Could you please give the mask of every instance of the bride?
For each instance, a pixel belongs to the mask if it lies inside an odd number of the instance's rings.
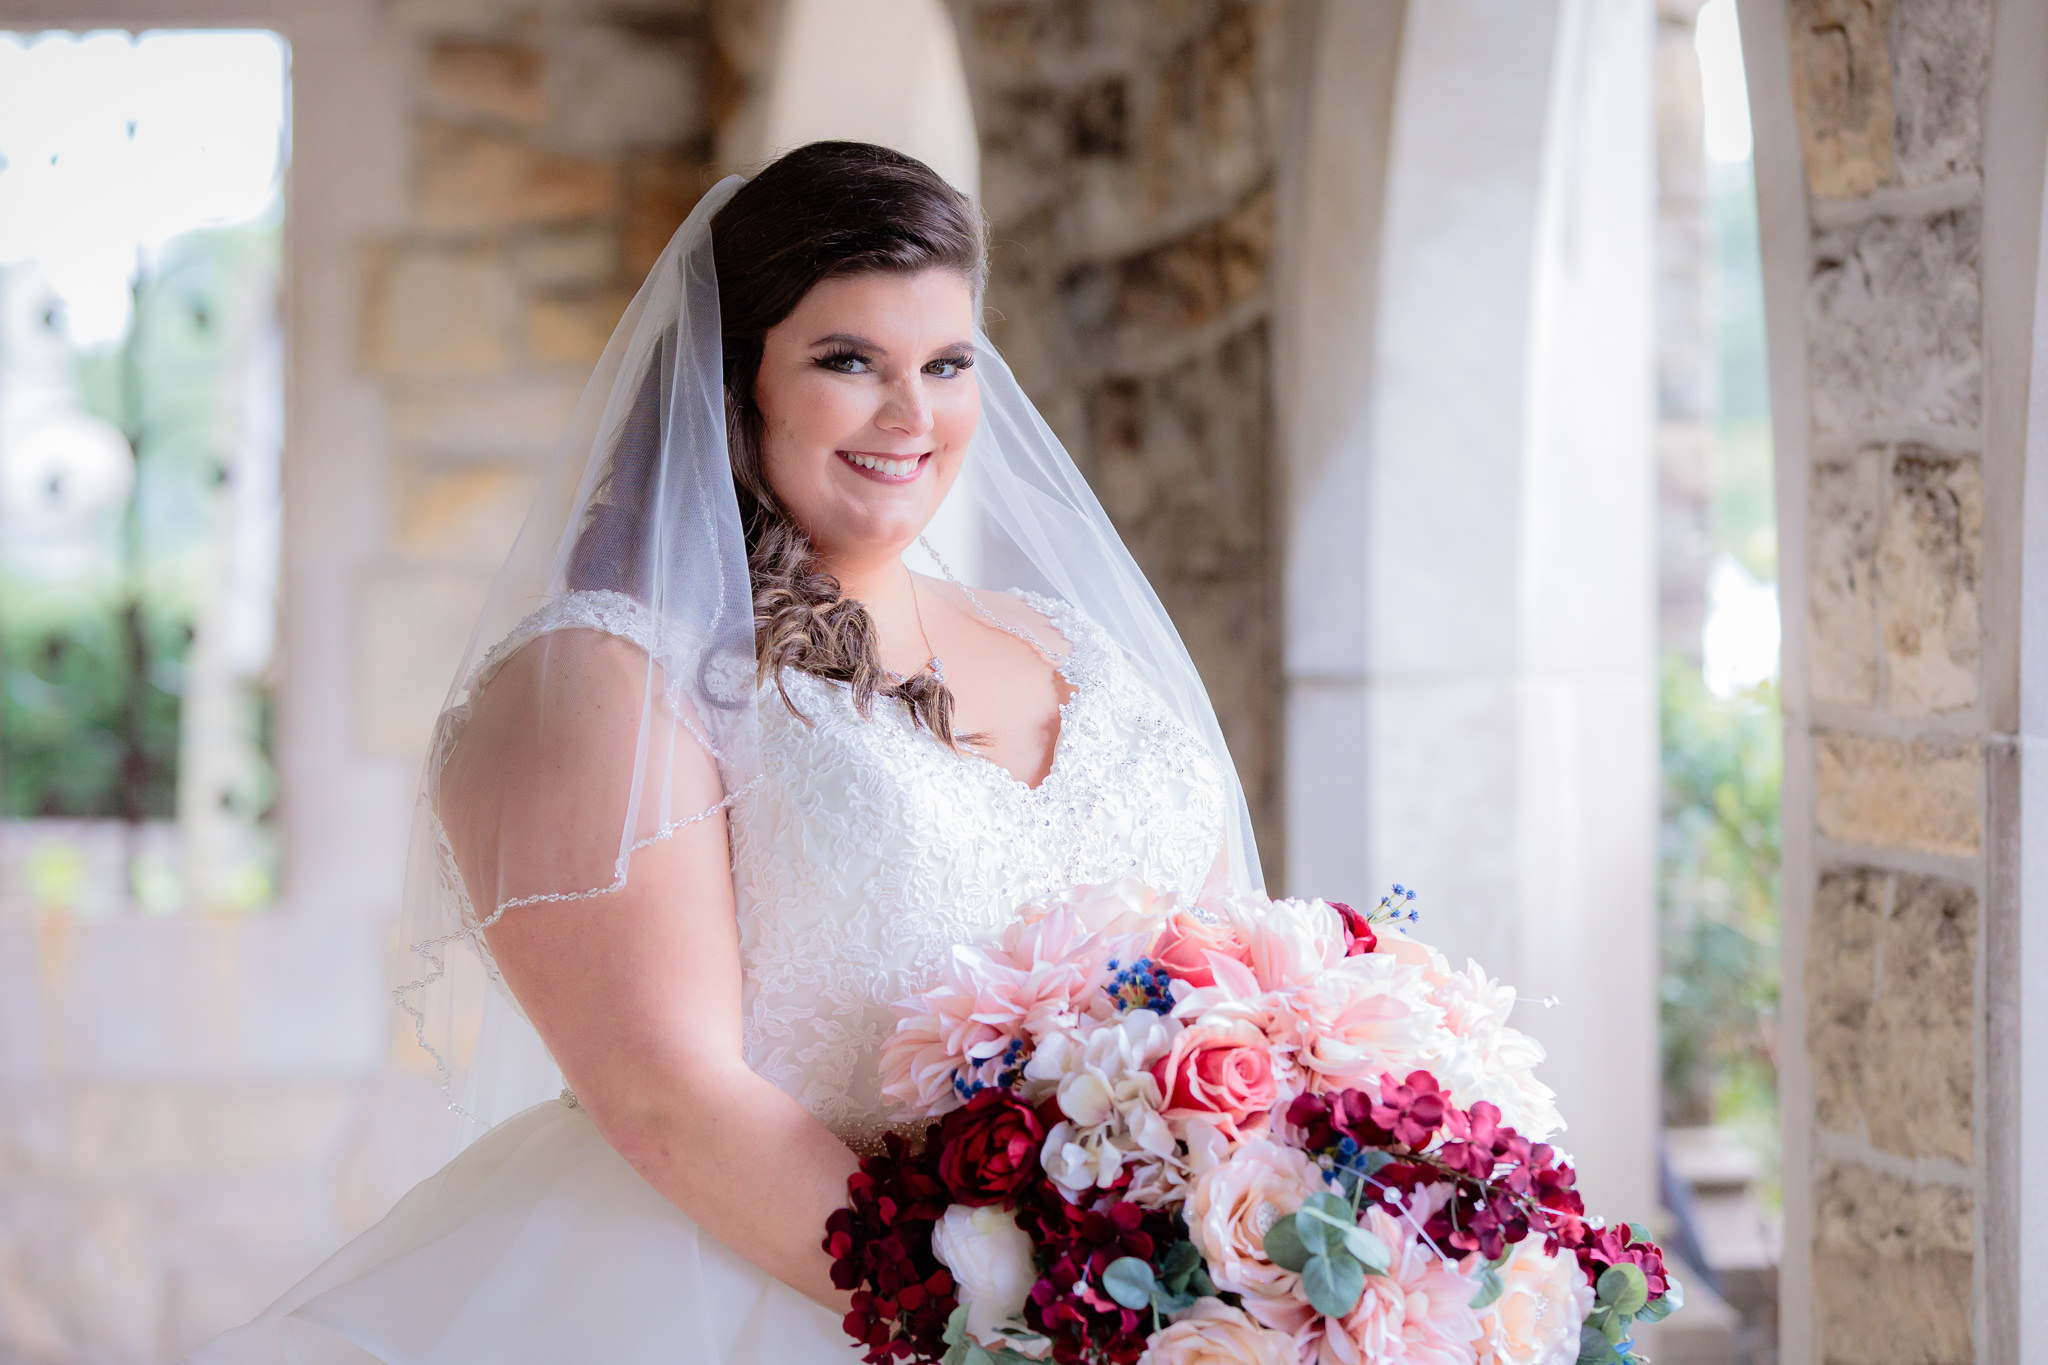
[[[398,993],[466,1118],[480,1137],[259,1317],[196,1353],[199,1364],[854,1362],[821,1236],[858,1162],[891,1126],[876,1067],[894,1000],[931,984],[955,944],[996,934],[1021,902],[1065,887],[1131,876],[1180,894],[1258,885],[1245,807],[1208,703],[1179,639],[1081,478],[980,329],[985,231],[977,208],[920,162],[869,144],[827,141],[715,186],[683,224],[619,324],[487,605],[434,737],[418,809],[405,915],[422,972]],[[978,552],[977,587],[959,581],[922,535],[949,495]]]

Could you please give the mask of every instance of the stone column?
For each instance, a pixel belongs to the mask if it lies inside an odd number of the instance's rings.
[[[2029,500],[2027,464],[2042,462],[2039,398],[2029,429],[2028,386],[2035,359],[2043,145],[2044,16],[2039,3],[1744,0],[1742,20],[1757,143],[1785,596],[1785,1254],[1783,1353],[1787,1361],[2016,1361],[2039,1353],[2040,1333],[2020,1336],[2021,1279],[2022,1099],[2039,1095],[2039,1057],[2022,1055],[2020,1020],[2042,1004],[2018,917],[2033,757],[2024,735],[2042,719],[2019,701],[2042,662],[2021,645],[2043,608],[2021,599]]]

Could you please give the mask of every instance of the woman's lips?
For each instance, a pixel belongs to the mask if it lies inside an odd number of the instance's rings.
[[[910,456],[894,456],[873,452],[838,450],[836,454],[854,472],[877,482],[894,485],[906,484],[915,480],[929,457],[930,451]]]

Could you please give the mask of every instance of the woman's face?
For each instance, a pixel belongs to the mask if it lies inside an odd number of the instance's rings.
[[[828,564],[851,568],[895,557],[924,530],[956,477],[980,414],[978,383],[972,371],[973,297],[967,280],[955,270],[935,268],[912,274],[872,272],[823,280],[807,293],[788,317],[766,334],[754,395],[763,419],[761,454],[764,478]]]

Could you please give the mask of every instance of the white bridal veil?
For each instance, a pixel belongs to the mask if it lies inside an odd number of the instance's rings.
[[[636,852],[721,809],[761,776],[757,706],[783,704],[758,686],[747,559],[728,455],[711,218],[746,180],[730,175],[705,194],[663,252],[609,341],[480,616],[435,729],[415,812],[403,912],[409,979],[394,993],[441,1072],[468,1141],[502,1118],[558,1093],[560,1076],[496,975],[482,929],[504,913],[603,914],[603,898],[628,883]],[[1070,458],[979,328],[976,334],[982,418],[951,500],[970,499],[981,589],[1026,589],[1068,601],[1102,626],[1191,730],[1210,746],[1231,791],[1227,862],[1239,889],[1261,885],[1248,813],[1206,692],[1173,625]],[[491,732],[495,770],[525,774],[494,809],[496,866],[458,868],[438,809],[443,771],[483,689],[509,665],[530,704],[516,733]],[[592,651],[565,647],[562,629],[604,629],[641,647],[607,654],[608,668],[626,667],[640,702],[634,715],[585,708]]]

